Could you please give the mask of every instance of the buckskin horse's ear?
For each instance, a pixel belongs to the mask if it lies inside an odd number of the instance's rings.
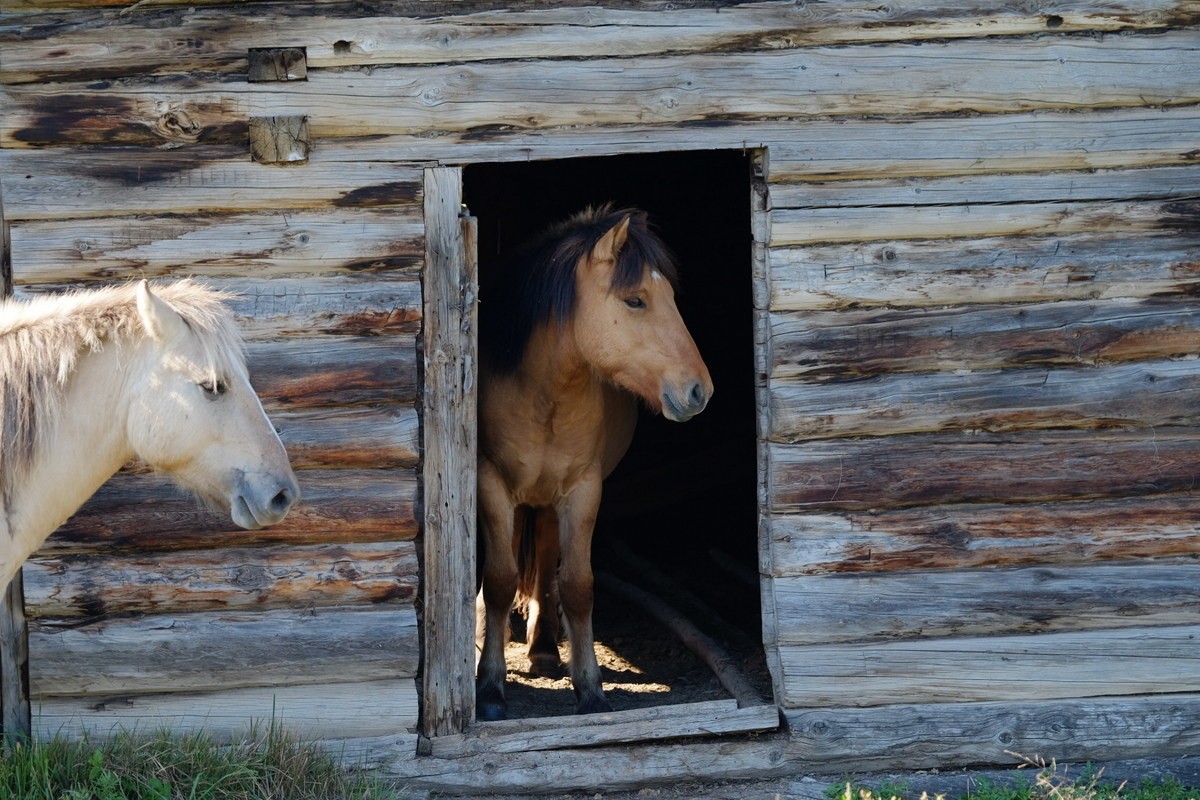
[[[616,256],[627,239],[631,215],[627,214],[601,237],[593,249],[591,258],[596,261],[615,261]]]
[[[143,280],[138,285],[136,292],[137,305],[142,324],[149,336],[159,342],[169,342],[186,333],[187,325],[179,314],[170,305],[153,294],[147,281]]]

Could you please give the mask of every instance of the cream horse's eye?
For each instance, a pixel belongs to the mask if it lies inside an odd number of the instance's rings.
[[[206,380],[198,384],[208,399],[215,400],[226,393],[227,389],[227,384],[221,380]]]

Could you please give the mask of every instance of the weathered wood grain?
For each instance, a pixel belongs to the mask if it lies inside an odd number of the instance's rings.
[[[997,116],[868,120],[834,120],[804,124],[805,136],[780,136],[771,147],[771,182],[892,178],[1005,173],[1029,173],[1113,168],[1124,169],[1161,164],[1190,164],[1197,144],[1196,120],[1200,118],[1200,108],[1194,106],[1177,109],[1122,109],[1084,114],[1039,112]]]
[[[27,562],[26,597],[29,618],[76,618],[61,624],[79,626],[79,618],[136,613],[153,615],[242,609],[255,610],[363,605],[414,600],[420,574],[412,542],[391,543],[320,545],[285,545],[162,552],[40,555]]]
[[[271,165],[300,165],[307,162],[311,146],[311,137],[308,126],[308,117],[304,115],[287,115],[289,116],[252,117],[249,121],[248,131],[253,162]]]
[[[98,620],[82,626],[63,620],[38,620],[30,626],[31,690],[35,705],[41,698],[80,695],[229,690],[247,687],[279,687],[415,677],[419,657],[415,611],[410,607],[383,606],[376,608],[307,608],[301,611],[225,611],[217,613],[157,613],[142,617]]]
[[[905,240],[773,248],[770,252],[770,308],[783,312],[859,306],[919,306],[1151,297],[1162,295],[1193,295],[1200,290],[1200,232],[1183,228],[1141,233],[1092,231],[1075,234],[1042,236],[983,237],[971,239]]]
[[[765,535],[770,541],[770,569],[776,577],[833,573],[884,573],[905,570],[935,570],[940,574],[977,567],[995,567],[1195,556],[1200,550],[1200,504],[1192,492],[1174,495],[1035,504],[950,504],[882,512],[776,515],[770,518]]]
[[[773,183],[770,189],[773,208],[846,208],[892,206],[971,205],[990,203],[1070,202],[1162,198],[1196,198],[1200,193],[1200,165],[996,175],[992,174],[929,178],[891,177],[852,181]]]
[[[463,732],[474,718],[475,614],[475,541],[478,278],[476,227],[473,217],[462,217],[462,170],[440,166],[425,171],[425,215],[427,230],[423,388],[424,458],[423,472],[424,602],[424,663],[422,732],[429,737]]]
[[[272,411],[270,418],[287,450],[292,466],[297,469],[365,469],[414,468],[420,463],[420,432],[417,411],[409,404],[345,408]]]
[[[106,217],[49,221],[15,222],[13,248],[18,284],[30,284],[190,276],[201,276],[221,280],[250,276],[257,280],[341,273],[362,279],[394,276],[421,266],[423,237],[420,223],[380,210],[345,210],[245,213],[191,216]],[[91,205],[92,213],[106,213],[105,205]]]
[[[1144,361],[1092,367],[1038,367],[995,370],[881,374],[863,378],[806,384],[789,379],[771,382],[769,439],[776,442],[793,442],[846,436],[882,436],[943,431],[996,432],[1047,429],[1100,429],[1124,426],[1154,429],[1169,426],[1196,427],[1200,422],[1200,360],[1193,354],[1189,359]]]
[[[385,403],[412,404],[417,395],[416,340],[410,335],[374,337],[319,337],[278,341],[252,341],[247,344],[247,363],[253,387],[271,416],[278,410],[332,406],[367,405]]]
[[[13,741],[29,736],[31,729],[30,719],[28,629],[24,608],[22,574],[19,570],[0,596],[0,732],[5,739]],[[6,524],[3,531],[8,536]]]
[[[780,646],[933,639],[940,637],[976,637],[1200,624],[1200,607],[1194,600],[1200,565],[1186,560],[1149,563],[1092,564],[1011,568],[799,576],[774,580]]]
[[[902,239],[934,239],[1012,236],[1056,236],[1065,234],[1119,232],[1138,234],[1180,229],[1194,232],[1200,212],[1200,200],[1186,199],[1162,201],[1124,201],[933,206],[900,206],[873,208],[838,208],[778,209],[772,212],[772,248],[831,242],[847,242]]]
[[[965,502],[1020,503],[1147,495],[1194,489],[1200,472],[1200,434],[1195,429],[1151,431],[1039,431],[1008,434],[930,434],[846,440],[813,441],[792,445],[770,445],[769,506],[772,512],[845,509],[859,510]]]
[[[824,381],[849,379],[891,372],[986,370],[1038,365],[1057,366],[1099,365],[1200,354],[1200,311],[1191,297],[1155,299],[1126,298],[1013,305],[963,305],[939,308],[874,308],[831,311],[778,312],[771,315],[768,352],[771,381]]]
[[[235,739],[253,729],[262,730],[274,721],[303,739],[380,736],[412,730],[416,725],[418,713],[414,680],[402,678],[377,681],[234,689],[209,692],[42,698],[34,710],[34,736],[42,739],[58,736],[73,738],[86,736],[95,741],[102,740],[120,729],[151,733],[167,728],[178,734],[202,732],[220,742]]]
[[[488,753],[451,759],[394,757],[389,760],[376,756],[371,760],[378,773],[405,786],[438,794],[469,796],[504,791],[526,797],[550,791],[600,793],[665,785],[673,787],[689,781],[763,778],[778,769],[809,772],[786,758],[787,742],[781,737],[757,736],[751,737],[699,739],[681,743],[664,742],[647,745],[588,747],[521,753],[506,753],[501,757]]]
[[[467,164],[489,161],[518,161],[659,152],[673,150],[770,148],[769,179],[776,182],[875,179],[883,175],[898,177],[1116,169],[1195,163],[1200,105],[1159,108],[1123,108],[1065,112],[1041,111],[971,116],[929,115],[857,118],[807,118],[800,129],[794,120],[728,119],[659,124],[650,121],[539,130],[520,127],[323,140],[319,153],[323,161],[393,160]]]
[[[779,713],[773,705],[762,705],[739,709],[735,700],[719,700],[709,702],[672,705],[567,718],[545,718],[538,720],[515,720],[476,725],[468,733],[435,737],[432,741],[431,756],[438,758],[456,758],[476,754],[519,753],[648,741],[773,730],[779,726]]]
[[[524,3],[497,10],[479,2],[465,10],[425,16],[418,5],[380,15],[376,4],[325,3],[300,19],[293,9],[263,4],[217,10],[196,8],[190,12],[141,6],[135,15],[110,10],[34,16],[25,30],[0,23],[0,42],[7,54],[0,81],[68,80],[152,73],[247,70],[247,51],[270,41],[273,47],[304,47],[312,67],[460,62],[537,57],[591,58],[677,52],[720,52],[859,42],[1008,35],[1055,31],[1143,29],[1185,24],[1197,14],[1192,3],[1173,0],[1115,3],[1057,2],[1052,9],[954,0],[934,6],[907,1],[876,8],[859,2],[831,2],[818,7],[782,2],[763,2],[710,8],[638,2],[607,6],[541,8]],[[9,0],[13,7],[59,8],[82,5],[81,0]]]
[[[279,337],[310,337],[318,334],[363,336],[417,333],[421,324],[421,289],[418,276],[409,274],[398,274],[392,279],[379,275],[294,278],[277,278],[266,281],[253,278],[229,277],[219,284],[234,295],[228,304],[246,339],[271,339]],[[77,284],[25,284],[18,276],[14,295],[25,298],[72,288]]]
[[[0,178],[14,220],[42,220],[138,214],[177,214],[176,236],[189,225],[202,226],[201,214],[211,212],[286,212],[318,208],[387,209],[386,214],[343,216],[361,222],[382,217],[392,220],[396,241],[420,236],[420,171],[412,165],[361,157],[350,161],[317,146],[304,167],[289,169],[255,163],[248,158],[245,142],[234,145],[197,145],[181,150],[147,150],[143,148],[12,150],[0,153]],[[113,227],[110,246],[149,245],[146,221],[124,220],[125,228]],[[288,215],[289,225],[303,226],[305,219],[322,219],[316,215]],[[297,249],[307,242],[292,241]]]
[[[852,771],[906,770],[1016,761],[1007,751],[1054,754],[1064,761],[1110,760],[1116,758],[1185,755],[1196,751],[1200,700],[1195,695],[1177,694],[1166,697],[1114,697],[1026,702],[942,704],[907,704],[878,708],[799,709],[784,712],[793,730],[790,738],[758,737],[736,741],[703,741],[647,747],[610,747],[514,754],[500,761],[488,755],[446,760],[377,753],[371,763],[410,786],[453,794],[494,792],[503,787],[515,791],[605,791],[720,777],[734,779]]]
[[[317,138],[513,126],[535,128],[574,125],[661,123],[782,116],[1024,111],[1041,108],[1098,108],[1188,104],[1200,101],[1200,90],[1191,78],[1200,62],[1200,47],[1188,30],[1148,35],[1114,35],[1099,41],[1088,38],[988,39],[728,54],[719,56],[689,55],[549,62],[539,60],[426,67],[385,67],[372,72],[312,70],[306,82],[239,84],[188,76],[114,83],[0,84],[0,95],[10,112],[0,121],[0,143],[8,147],[56,144],[183,144],[237,141],[245,136],[245,119],[303,113],[310,118],[310,133]],[[892,79],[903,70],[903,85]]]
[[[918,639],[895,642],[809,646],[780,646],[787,690],[781,701],[786,708],[834,706],[875,706],[900,703],[1014,701],[1164,693],[1195,691],[1200,684],[1200,654],[1196,648],[1200,625],[971,638]]]
[[[312,544],[390,542],[412,539],[418,531],[414,511],[418,488],[415,474],[405,470],[341,470],[333,471],[302,471],[298,476],[303,496],[282,524],[257,531],[238,529],[226,514],[209,511],[158,476],[120,474],[112,478],[78,512],[52,535],[38,552],[44,555],[72,552],[111,551],[162,551],[279,544],[300,545]]]
[[[1012,763],[1007,753],[1038,754],[1064,762],[1104,761],[1118,758],[1161,757],[1195,752],[1200,740],[1200,700],[1196,695],[1172,694],[1160,697],[1102,697],[1074,700],[1035,700],[1031,698],[1001,703],[905,704],[872,709],[834,708],[784,711],[792,732],[788,753],[826,765],[834,761],[840,768],[861,770],[930,768],[983,763]]]
[[[346,408],[309,408],[297,410],[271,410],[270,419],[286,448],[293,468],[303,470],[359,470],[364,469],[415,468],[420,462],[419,420],[416,410],[409,405],[389,404]],[[152,469],[142,462],[134,461],[124,466],[123,471],[130,474],[148,474]]]

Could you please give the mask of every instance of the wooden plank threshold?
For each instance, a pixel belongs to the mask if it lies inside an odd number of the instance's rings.
[[[762,705],[739,708],[735,700],[730,699],[570,717],[557,717],[477,723],[466,733],[436,737],[430,740],[430,756],[449,759],[491,753],[510,753],[578,748],[646,741],[713,736],[774,730],[780,726],[779,712],[774,705]]]

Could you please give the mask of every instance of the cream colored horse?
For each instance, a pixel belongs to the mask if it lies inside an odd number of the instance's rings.
[[[120,467],[135,456],[161,471],[214,507],[228,512],[240,528],[255,529],[281,522],[300,493],[284,448],[249,383],[240,340],[222,294],[187,280],[151,288],[144,282],[23,302],[10,300],[0,303],[0,592],[4,589],[26,559]]]

